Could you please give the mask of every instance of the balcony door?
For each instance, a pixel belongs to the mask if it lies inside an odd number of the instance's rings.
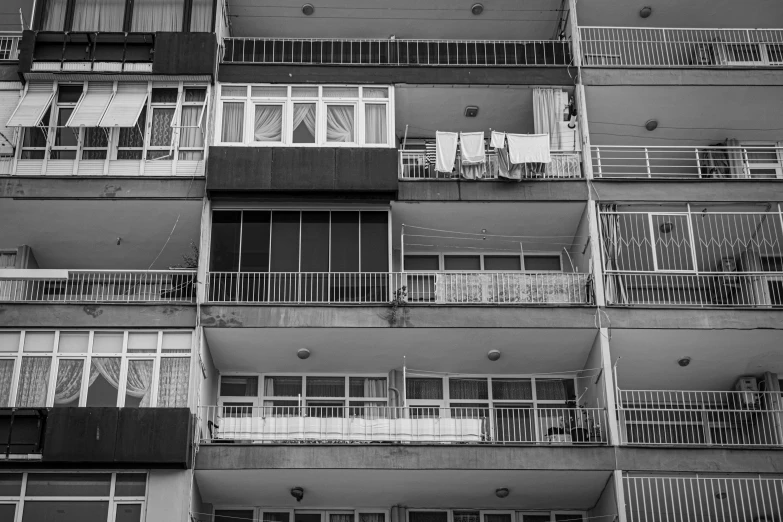
[[[653,252],[653,265],[655,271],[678,272],[691,272],[695,270],[693,250],[693,234],[688,213],[674,213],[666,214],[650,213],[649,218]]]

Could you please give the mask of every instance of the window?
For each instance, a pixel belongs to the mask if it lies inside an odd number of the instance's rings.
[[[173,32],[187,31],[196,32],[211,32],[214,13],[212,0],[71,0],[44,0],[40,18],[36,29],[47,31],[103,32],[156,32],[160,31]]]
[[[0,520],[14,520],[13,516],[7,518],[7,514],[19,511],[17,520],[24,522],[36,522],[46,520],[82,520],[92,522],[142,522],[146,495],[147,474],[135,472],[127,473],[103,473],[87,472],[85,473],[0,473],[0,495],[4,499],[0,506]],[[22,497],[23,485],[25,493]]]
[[[151,95],[150,114],[150,130],[147,134],[147,160],[162,159],[171,159],[173,146],[173,130],[172,126],[178,100],[178,90],[174,88],[157,88],[153,87]]]
[[[127,332],[83,331],[31,331],[19,332],[1,331],[0,336],[0,405],[21,407],[76,407],[80,406],[137,407],[188,407],[192,333],[172,331],[131,331]]]
[[[388,147],[392,145],[393,128],[390,87],[326,86],[322,87],[267,85],[221,85],[219,135],[221,144],[268,145],[307,145]]]
[[[404,271],[436,271],[440,270],[462,272],[484,271],[503,272],[515,272],[523,270],[532,272],[549,271],[563,271],[560,254],[538,254],[521,256],[517,254],[475,254],[451,253],[449,254],[405,254],[404,259]]]
[[[783,178],[783,149],[777,147],[773,144],[769,144],[769,148],[764,148],[764,144],[742,144],[750,148],[745,149],[746,153],[746,163],[749,177],[754,178],[766,178],[770,179]]]

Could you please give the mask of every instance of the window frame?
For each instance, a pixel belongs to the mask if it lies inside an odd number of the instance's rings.
[[[767,147],[776,154],[777,161],[774,163],[751,163],[748,154],[755,151],[744,149],[743,166],[746,169],[747,175],[750,179],[754,179],[752,169],[771,169],[775,171],[775,179],[779,179],[783,178],[783,148],[783,142],[755,141],[741,142],[741,147],[763,148]],[[765,179],[759,176],[757,179]]]
[[[455,251],[449,251],[429,252],[423,251],[405,251],[402,257],[402,271],[406,273],[405,262],[405,257],[410,256],[438,256],[439,264],[439,270],[427,270],[423,271],[417,270],[414,272],[423,272],[435,274],[443,272],[446,273],[474,273],[479,274],[487,271],[484,267],[484,260],[485,256],[495,257],[493,256],[519,257],[520,265],[520,270],[514,270],[490,271],[493,273],[508,273],[512,274],[537,273],[540,271],[530,271],[526,270],[524,261],[525,257],[552,257],[557,256],[560,260],[560,270],[543,271],[546,273],[565,273],[561,251],[527,253],[510,253],[507,251],[490,251],[479,253],[467,251],[453,250]],[[445,256],[478,256],[480,259],[480,270],[445,270]]]
[[[220,146],[287,147],[316,147],[395,148],[394,109],[394,86],[385,84],[368,86],[356,85],[327,85],[273,84],[255,83],[251,84],[235,83],[220,83],[217,90],[215,137],[214,144]],[[256,105],[278,105],[283,104],[282,141],[278,142],[254,141],[254,118]],[[326,140],[327,118],[327,108],[332,105],[354,107],[354,140],[350,142],[331,142]],[[316,104],[315,143],[293,143],[293,128],[294,105],[304,103]],[[366,143],[365,109],[366,105],[384,105],[386,110],[387,143]],[[241,141],[233,142],[222,141],[223,123],[223,104],[244,102],[243,136]],[[357,97],[323,97],[323,87],[344,87],[357,89]],[[282,87],[286,88],[286,97],[274,96],[252,96],[252,87]],[[364,98],[364,88],[386,88],[388,94],[387,98]],[[293,89],[299,87],[318,88],[317,96],[293,96]],[[245,87],[245,97],[223,94],[224,88],[238,88]]]

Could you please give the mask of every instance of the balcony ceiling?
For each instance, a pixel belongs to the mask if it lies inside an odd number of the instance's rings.
[[[738,377],[745,375],[760,375],[767,371],[783,375],[783,359],[780,355],[780,348],[783,344],[783,330],[638,330],[613,329],[611,344],[612,360],[622,357],[617,366],[618,382],[620,387],[626,389],[657,389],[730,391]],[[678,359],[686,356],[693,358],[689,366],[681,368],[677,363]],[[655,314],[654,310],[647,313]]]
[[[783,139],[783,106],[780,102],[780,87],[730,86],[587,86],[586,90],[591,144],[687,146],[707,145],[734,138],[744,141],[778,141]],[[649,119],[658,119],[659,125],[655,131],[647,131],[644,126]]]
[[[387,469],[377,470],[342,469],[338,470],[294,469],[238,469],[234,470],[196,470],[196,477],[203,502],[220,506],[271,506],[296,509],[353,508],[371,507],[388,509],[388,506],[401,505],[413,508],[468,508],[541,510],[550,509],[589,509],[597,502],[611,472],[605,471],[487,470],[412,471]],[[298,504],[289,493],[292,486],[304,487],[305,496]],[[509,487],[510,495],[504,499],[497,498],[493,491],[501,487]]]
[[[327,3],[312,1],[315,11],[311,16],[302,15],[301,9],[304,2],[300,0],[227,0],[231,26],[231,36],[314,38],[387,38],[394,34],[396,38],[423,39],[519,40],[551,39],[556,29],[561,0],[528,0],[522,3],[517,0],[483,0],[484,12],[479,17],[471,14],[472,0],[429,0],[425,3],[418,0],[401,0],[394,2],[382,0],[332,0]]]
[[[585,26],[667,27],[680,28],[783,28],[783,4],[778,0],[689,0],[685,3],[681,0],[655,0],[648,2],[630,2],[619,0],[591,0],[587,2],[579,2],[577,9],[579,24]],[[652,7],[653,14],[645,20],[639,16],[639,10],[646,5]]]
[[[201,201],[161,201],[127,200],[123,201],[65,200],[21,200],[3,199],[0,208],[0,248],[15,248],[21,245],[30,245],[40,268],[85,269],[147,269],[161,250],[160,256],[151,268],[164,269],[181,262],[181,254],[189,252],[190,241],[199,242]],[[117,237],[123,238],[118,246]]]
[[[453,373],[509,374],[514,373],[566,372],[583,369],[596,334],[593,329],[546,329],[453,328],[425,329],[331,328],[205,328],[206,336],[214,363],[220,372],[231,371],[325,373],[387,373],[393,369],[401,369],[405,355],[408,368]],[[486,356],[487,351],[494,348],[501,350],[502,356],[499,362],[490,362]],[[296,352],[301,348],[310,348],[312,355],[306,360],[297,359]],[[387,309],[378,307],[376,313],[384,313]]]

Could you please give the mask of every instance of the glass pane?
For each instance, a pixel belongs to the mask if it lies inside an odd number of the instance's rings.
[[[190,367],[190,357],[165,357],[161,359],[160,370],[160,378],[158,392],[158,407],[186,407],[188,403],[189,375]]]
[[[489,271],[517,271],[521,270],[521,263],[520,256],[492,256],[484,255],[484,270]]]
[[[409,514],[409,522],[447,522],[448,517],[446,512],[432,511],[426,511],[420,512],[411,511]]]
[[[150,407],[151,403],[151,386],[153,379],[153,372],[154,364],[152,360],[135,360],[131,359],[128,363],[125,398],[125,407]]]
[[[152,113],[152,118],[150,146],[171,146],[172,129],[171,125],[175,110],[174,108],[155,108]]]
[[[54,401],[54,407],[75,407],[79,405],[79,400],[83,378],[84,360],[78,359],[59,359]]]
[[[93,346],[92,353],[121,353],[124,339],[124,334],[121,332],[109,332],[105,333],[101,332],[95,332],[93,340]]]
[[[388,98],[388,88],[384,87],[363,87],[363,98],[370,98],[383,99]]]
[[[301,237],[301,272],[329,272],[329,261],[330,213],[327,211],[304,211],[302,214]]]
[[[251,86],[251,97],[266,97],[287,98],[288,92],[288,88],[285,86]]]
[[[19,495],[21,491],[22,473],[0,473],[0,496],[14,496]]]
[[[0,352],[18,352],[19,348],[21,333],[17,331],[7,331],[5,332],[0,332]]]
[[[61,332],[59,337],[58,348],[58,353],[88,353],[89,337],[89,332]]]
[[[385,522],[385,513],[359,513],[359,522]]]
[[[117,406],[120,371],[121,359],[118,357],[103,357],[99,358],[92,358],[87,395],[86,407],[113,407]]]
[[[153,353],[157,351],[158,337],[158,332],[129,332],[128,337],[128,344],[127,349],[128,353]]]
[[[162,342],[162,353],[190,353],[192,348],[191,346],[193,337],[191,332],[164,332]]]
[[[68,0],[46,0],[43,4],[41,29],[45,31],[64,31],[64,20],[66,16],[66,12]]]
[[[151,101],[153,103],[172,103],[172,104],[177,102],[178,92],[178,88],[152,88]]]
[[[16,504],[0,504],[0,520],[9,522],[13,522],[15,520]]]
[[[321,522],[321,515],[318,513],[295,513],[294,518],[295,522]]]
[[[247,86],[221,86],[221,96],[226,97],[247,97]]]
[[[312,103],[294,103],[293,130],[293,143],[315,143],[316,109],[316,104]]]
[[[21,365],[17,390],[16,407],[41,407],[45,406],[51,363],[51,357],[23,357]]]
[[[387,397],[387,393],[386,378],[355,378],[351,377],[349,383],[349,391],[350,397],[381,398]]]
[[[243,215],[242,234],[241,263],[241,271],[246,272],[269,272],[269,246],[271,211],[245,211]]]
[[[509,400],[532,400],[532,385],[530,379],[504,379],[492,378],[492,392],[494,401]]]
[[[561,260],[559,255],[554,256],[524,256],[525,271],[561,271]]]
[[[359,91],[358,87],[323,87],[323,98],[333,98],[344,97],[357,98]]]
[[[361,272],[387,272],[389,268],[388,249],[388,212],[369,212],[363,211],[361,214]]]
[[[476,255],[446,255],[444,258],[444,270],[460,271],[465,270],[476,271],[481,269],[481,265],[480,256]]]
[[[778,164],[777,154],[775,149],[751,149],[747,149],[747,156],[749,164]]]
[[[109,496],[110,490],[111,474],[105,473],[30,473],[28,477],[26,492],[27,496],[73,497],[78,496],[92,497],[97,496]]]
[[[116,477],[115,492],[115,497],[144,497],[146,492],[146,473],[118,473]]]
[[[84,147],[104,148],[108,146],[108,134],[105,129],[94,127],[92,128],[85,128],[84,139]]]
[[[264,511],[262,514],[262,522],[289,522],[290,518],[290,514],[287,512],[268,512]]]
[[[54,340],[55,332],[41,332],[27,331],[25,335],[23,352],[53,352],[54,346]]]
[[[202,106],[184,106],[181,111],[180,147],[191,148],[196,148],[203,147],[204,143],[204,137],[202,129],[198,126],[201,118],[202,110]]]
[[[270,396],[296,397],[302,394],[302,377],[265,377],[265,383],[264,396]]]
[[[300,213],[297,211],[273,211],[272,216],[271,263],[270,272],[299,272],[299,251]]]
[[[242,215],[242,211],[215,211],[212,216],[212,226],[210,256],[210,271],[222,271],[235,272],[239,270],[240,235]]]
[[[559,379],[536,379],[536,394],[537,400],[553,400],[564,401],[568,399],[566,381]]]
[[[331,213],[331,257],[330,272],[359,272],[359,212],[347,211],[336,211]]]
[[[141,504],[118,504],[116,508],[116,515],[115,522],[141,522]]]
[[[342,377],[306,377],[306,393],[307,397],[345,397],[345,379]]]
[[[406,397],[409,399],[443,399],[442,379],[424,378],[408,378],[406,381]]]
[[[406,255],[404,261],[404,269],[407,271],[435,271],[439,270],[439,255]]]
[[[42,127],[33,127],[24,129],[22,145],[23,148],[32,148],[39,147],[41,148],[46,147],[46,133],[42,128],[48,126],[48,118],[44,117],[42,121]],[[25,159],[33,159],[31,158],[22,158]]]
[[[221,376],[220,395],[223,397],[231,396],[236,397],[254,397],[258,395],[258,376]]]
[[[0,407],[8,407],[10,403],[11,386],[15,364],[15,359],[0,359]]]
[[[339,514],[341,513],[329,513],[329,522],[354,522],[354,517],[353,513]]]
[[[488,399],[488,390],[487,379],[471,378],[449,378],[449,391],[450,399],[460,400],[461,399],[473,399],[484,400]]]
[[[27,501],[24,506],[22,522],[37,522],[46,521],[69,522],[100,522],[107,520],[108,514],[109,503],[105,501],[98,502],[82,501]]]
[[[78,145],[78,129],[74,128],[64,127],[74,109],[72,108],[60,108],[58,111],[58,125],[55,136],[54,146],[75,147]]]
[[[351,143],[355,142],[354,123],[354,106],[350,105],[327,105],[326,141],[332,143]]]
[[[206,88],[185,88],[184,102],[202,102],[206,100]]]
[[[292,89],[292,98],[303,98],[310,97],[314,98],[318,97],[318,87],[309,87],[294,86]]]
[[[124,18],[125,4],[124,0],[103,0],[99,2],[92,0],[74,0],[72,31],[87,31],[118,32],[122,31]]]
[[[368,144],[388,144],[387,112],[387,106],[384,104],[365,104],[365,142]]]
[[[254,518],[253,514],[254,514],[253,510],[216,510],[214,516],[214,522],[253,522]]]
[[[143,147],[144,133],[146,122],[146,107],[141,112],[136,125],[133,127],[124,127],[120,128],[118,144],[118,147],[123,148],[139,148]],[[120,155],[118,151],[118,159],[123,159]]]
[[[79,100],[83,92],[83,85],[59,85],[57,99],[58,103],[69,103],[76,104]],[[64,120],[60,120],[64,123]]]
[[[283,107],[280,105],[255,105],[254,134],[254,141],[261,142],[282,142],[282,129]]]
[[[512,514],[486,514],[484,517],[484,522],[512,522]]]
[[[534,514],[530,515],[526,514],[523,517],[523,522],[548,522],[552,519],[549,514]]]
[[[221,141],[225,143],[240,142],[244,140],[243,136],[244,118],[244,103],[234,102],[225,102],[223,105],[222,124],[221,135]]]

